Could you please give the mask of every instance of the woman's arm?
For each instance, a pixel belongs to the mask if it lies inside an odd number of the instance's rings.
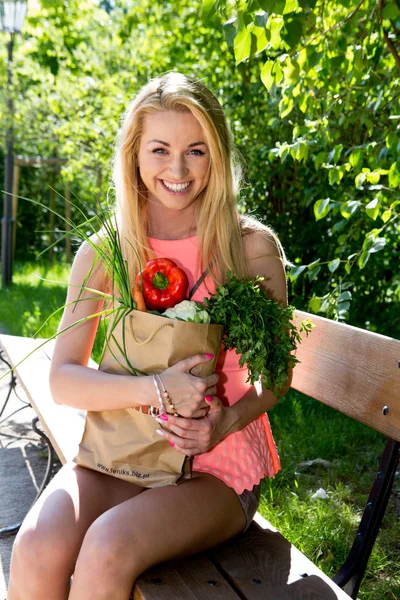
[[[70,326],[68,331],[59,334],[56,340],[50,375],[50,387],[55,402],[89,410],[101,410],[131,407],[135,404],[144,404],[148,397],[153,397],[144,377],[137,378],[121,375],[110,375],[87,367],[99,322],[100,317],[89,318],[101,311],[104,304],[101,296],[85,290],[81,294],[81,287],[95,260],[97,254],[88,243],[84,242],[79,249],[74,261],[71,271],[65,309],[59,327],[59,332]],[[106,277],[103,266],[98,262],[94,267],[86,286],[101,292],[106,291]],[[88,319],[84,322],[76,324],[80,319]]]
[[[76,255],[71,272],[66,304],[59,330],[69,329],[57,336],[52,362],[50,376],[50,387],[55,402],[83,409],[96,411],[129,408],[140,405],[158,405],[157,394],[151,377],[109,374],[87,367],[92,349],[100,317],[89,318],[103,310],[103,298],[85,290],[80,296],[81,288],[95,261],[96,253],[88,243],[84,242]],[[198,378],[190,375],[189,370],[195,365],[208,360],[202,354],[178,363],[164,372],[163,378],[168,384],[168,389],[182,414],[194,415],[204,403],[204,396],[210,393],[215,393],[215,385],[219,377],[214,374],[206,378]],[[106,291],[106,275],[99,261],[94,267],[86,286],[101,292]],[[81,318],[87,321],[76,324]]]

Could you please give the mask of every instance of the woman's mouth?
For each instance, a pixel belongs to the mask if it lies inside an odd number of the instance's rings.
[[[170,193],[174,194],[175,195],[182,195],[186,193],[191,186],[193,182],[193,180],[188,182],[177,183],[168,181],[169,180],[163,180],[161,179],[159,180],[164,188],[165,189]]]

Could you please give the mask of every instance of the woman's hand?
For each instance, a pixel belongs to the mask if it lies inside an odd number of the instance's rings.
[[[190,419],[204,417],[208,412],[209,406],[205,400],[205,396],[213,396],[216,392],[216,385],[219,378],[217,374],[213,372],[210,376],[204,377],[196,377],[189,372],[194,367],[199,364],[208,362],[214,357],[211,355],[200,354],[181,361],[160,373],[160,377],[172,403],[179,415]]]
[[[211,401],[208,404],[209,410],[206,416],[200,419],[188,419],[170,415],[162,415],[156,418],[157,422],[164,428],[158,430],[177,451],[187,456],[191,456],[204,453],[210,450],[230,433],[228,413],[229,409],[224,407],[217,397],[213,396]]]

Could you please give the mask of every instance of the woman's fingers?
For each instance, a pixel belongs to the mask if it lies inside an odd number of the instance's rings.
[[[170,431],[162,430],[161,429],[156,432],[165,438],[171,446],[172,446],[179,452],[185,455],[190,457],[200,453],[204,452],[198,440],[194,439],[186,439],[171,433]]]
[[[181,418],[168,415],[160,415],[162,416],[156,417],[156,421],[163,427],[167,428],[168,432],[171,432],[180,437],[186,439],[195,438],[198,433],[200,429],[199,420],[193,419]]]
[[[164,437],[170,444],[174,446],[176,450],[190,456],[205,452],[208,448],[210,444],[212,431],[212,424],[206,420],[184,419],[177,417],[172,417],[168,415],[162,415],[156,418],[157,422],[162,426],[156,431],[159,435]]]
[[[177,363],[172,368],[176,368],[182,371],[188,372],[197,365],[209,362],[215,356],[212,354],[198,354],[191,357],[182,360]]]
[[[205,397],[209,396],[210,397],[215,396],[217,393],[217,389],[216,385],[212,385],[214,386],[208,387],[205,391]]]
[[[213,357],[211,354],[199,354],[180,361],[160,374],[162,382],[178,414],[186,418],[200,418],[206,415],[207,405],[205,401],[205,397],[215,395],[217,391],[216,386],[219,379],[218,375],[214,373],[206,377],[198,377],[191,374],[189,369],[198,364],[205,363]]]

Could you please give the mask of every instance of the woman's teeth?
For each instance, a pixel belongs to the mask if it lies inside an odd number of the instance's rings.
[[[179,192],[183,191],[188,188],[191,182],[188,182],[179,184],[175,184],[162,180],[163,184],[170,190],[175,192]]]

